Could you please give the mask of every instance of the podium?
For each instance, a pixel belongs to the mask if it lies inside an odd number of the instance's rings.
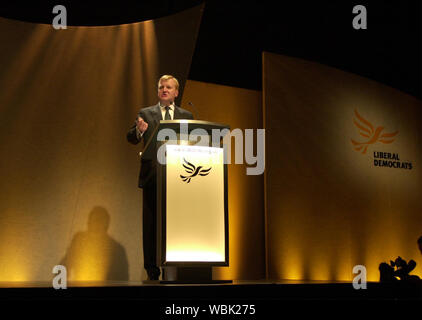
[[[212,283],[231,282],[231,280],[212,280],[212,266],[229,266],[228,210],[227,179],[227,157],[223,138],[229,131],[229,126],[205,121],[193,120],[162,120],[147,142],[141,156],[155,163],[157,190],[157,265],[163,267],[164,273],[164,278],[160,283]]]

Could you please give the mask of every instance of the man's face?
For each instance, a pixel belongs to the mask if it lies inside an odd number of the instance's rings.
[[[158,90],[158,97],[162,105],[167,105],[171,104],[178,95],[178,90],[177,90],[175,85],[176,85],[175,81],[173,79],[169,79],[167,80],[163,80],[159,83]]]

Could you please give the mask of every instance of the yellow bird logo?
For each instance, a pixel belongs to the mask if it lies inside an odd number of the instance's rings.
[[[207,169],[201,169],[204,167],[200,166],[196,167],[196,166],[184,159],[185,164],[183,164],[183,168],[184,167],[186,172],[191,175],[186,176],[180,175],[180,176],[184,182],[190,183],[191,179],[196,176],[205,176],[209,174],[211,169],[211,167]]]
[[[384,126],[379,126],[375,129],[373,125],[369,121],[364,118],[355,110],[355,115],[357,119],[353,119],[354,123],[359,130],[359,134],[368,140],[364,142],[358,142],[352,139],[351,140],[355,150],[359,151],[363,154],[365,154],[369,145],[379,142],[385,144],[389,144],[393,142],[395,137],[400,131],[396,131],[392,133],[382,133],[384,129]]]

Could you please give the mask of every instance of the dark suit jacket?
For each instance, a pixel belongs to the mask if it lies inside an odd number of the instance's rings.
[[[127,140],[133,144],[137,144],[143,140],[144,140],[145,144],[150,138],[155,129],[159,124],[160,120],[163,120],[159,104],[153,106],[141,109],[137,115],[145,120],[148,124],[148,127],[139,141],[136,132],[136,122],[130,129],[127,134]],[[141,161],[141,166],[138,183],[140,188],[143,188],[147,183],[152,182],[151,179],[155,179],[156,161],[156,157],[152,157],[152,160],[146,159],[143,157]],[[174,120],[179,119],[193,119],[192,113],[186,110],[179,107],[175,106],[174,115]]]

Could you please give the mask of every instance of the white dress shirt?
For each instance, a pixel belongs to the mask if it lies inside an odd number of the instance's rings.
[[[174,118],[174,108],[175,110],[174,102],[168,106],[170,107],[169,111],[171,119],[172,121]],[[160,102],[160,107],[162,116],[162,120],[166,119],[165,118],[166,109],[164,105],[163,107]]]

